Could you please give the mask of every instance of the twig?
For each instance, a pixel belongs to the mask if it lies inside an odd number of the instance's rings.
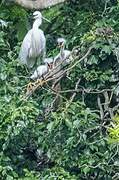
[[[79,84],[81,80],[82,79],[78,79],[78,81],[76,83],[75,87],[75,91],[71,97],[68,104],[67,105],[65,109],[65,112],[69,106],[70,106],[74,99],[77,93],[76,92],[78,88]]]
[[[109,97],[107,91],[104,91],[103,96],[104,94],[105,101],[104,106],[104,110],[107,111],[109,110],[109,102],[110,104]]]
[[[89,55],[91,51],[94,47],[92,45],[88,50],[86,54],[80,59],[70,67],[66,70],[65,69],[65,74],[68,70],[69,71],[72,69],[83,60]]]
[[[115,89],[106,89],[100,90],[96,89],[98,90],[94,89],[85,89],[84,87],[80,86],[82,88],[75,90],[76,89],[72,89],[61,91],[58,92],[60,93],[64,93],[77,92],[77,93],[80,92],[84,92],[88,94],[101,94],[106,91],[109,91],[110,92],[114,90]]]
[[[105,4],[104,9],[101,15],[103,17],[107,9],[107,5],[109,1],[107,0],[106,0]]]
[[[100,100],[99,94],[97,100],[97,101],[99,109],[100,109],[100,116],[102,121],[104,117],[104,113],[103,108],[101,102],[101,98]]]
[[[51,93],[57,95],[57,93],[59,94],[58,95],[66,101],[68,101],[68,99],[61,95],[59,92],[57,92],[49,86],[47,84],[47,88],[41,87],[48,92],[50,92],[51,95]]]
[[[71,97],[70,99],[70,103],[73,101],[77,93],[76,91],[77,91],[79,83],[80,83],[81,79],[79,79],[76,83],[75,87],[75,91]]]
[[[55,87],[59,81],[63,78],[63,75],[61,76],[53,82],[52,88],[56,88]],[[58,92],[60,92],[59,90]]]

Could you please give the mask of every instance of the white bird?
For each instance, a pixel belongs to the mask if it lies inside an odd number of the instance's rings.
[[[53,60],[53,58],[46,58],[45,57],[44,62],[46,64],[38,66],[37,68],[31,76],[30,79],[34,80],[38,78],[43,78],[43,76],[49,72],[52,68]]]
[[[50,71],[53,67],[54,58],[52,57],[48,57],[50,58],[45,58],[44,61],[45,65],[47,63],[49,67]]]
[[[42,77],[46,74],[48,73],[48,66],[46,63],[45,65],[41,65],[37,67],[37,68],[34,72],[30,77],[30,79],[34,80]]]
[[[22,63],[27,65],[29,67],[27,68],[32,68],[34,65],[38,63],[39,62],[37,62],[40,55],[43,59],[45,57],[46,43],[46,39],[44,33],[40,28],[39,30],[39,27],[42,23],[42,19],[44,19],[48,21],[49,20],[45,19],[39,11],[35,11],[33,14],[33,17],[35,20],[33,24],[33,26],[31,30],[29,30],[25,37],[21,46],[21,49],[19,54],[19,58],[21,62]]]
[[[66,40],[63,38],[59,38],[57,39],[58,47],[60,47],[60,52],[54,59],[54,65],[55,65],[60,62],[63,61],[67,64],[69,64],[72,59],[73,59],[71,55],[71,51],[65,49]]]

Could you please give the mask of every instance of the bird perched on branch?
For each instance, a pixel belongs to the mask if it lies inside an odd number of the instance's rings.
[[[35,80],[35,79],[43,77],[46,73],[47,75],[48,70],[48,66],[46,63],[45,65],[41,65],[37,67],[37,68],[34,72],[30,77],[30,79]]]
[[[26,64],[28,68],[32,68],[35,64],[39,64],[38,59],[41,56],[43,60],[45,56],[46,44],[46,39],[44,35],[44,32],[40,29],[39,28],[39,27],[42,23],[42,19],[44,19],[48,21],[47,19],[43,17],[41,13],[39,11],[35,11],[33,14],[33,17],[35,20],[33,24],[33,26],[31,30],[29,30],[25,37],[21,46],[21,49],[19,54],[19,58],[21,62],[21,63]]]
[[[58,47],[60,48],[60,52],[54,59],[54,64],[56,64],[61,61],[63,61],[67,64],[69,64],[72,58],[71,56],[71,52],[72,51],[68,50],[65,49],[66,41],[64,38],[58,38],[57,41]]]
[[[48,73],[52,68],[53,58],[46,58],[45,57],[44,62],[46,64],[38,66],[37,68],[31,76],[30,79],[34,80],[40,78],[44,78],[44,75]]]
[[[53,67],[54,58],[52,57],[48,58],[46,58],[44,59],[44,63],[47,63],[49,67],[49,69],[52,69]]]

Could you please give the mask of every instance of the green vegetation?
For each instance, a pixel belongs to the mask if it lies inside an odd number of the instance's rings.
[[[85,55],[89,48],[93,48],[86,58],[75,66],[69,73],[70,79],[64,77],[61,81],[62,91],[61,95],[62,97],[59,107],[56,111],[46,114],[45,109],[49,107],[56,95],[47,87],[44,89],[38,88],[28,100],[23,99],[26,91],[26,86],[29,82],[29,75],[23,65],[19,64],[18,57],[20,46],[24,36],[29,28],[31,23],[28,17],[32,13],[17,6],[6,6],[4,3],[0,8],[0,18],[6,22],[0,22],[0,115],[0,180],[10,180],[14,179],[25,180],[80,180],[94,179],[105,180],[118,179],[119,169],[119,152],[118,148],[119,136],[119,117],[118,113],[119,75],[119,2],[112,0],[106,2],[103,0],[81,0],[77,1],[73,0],[72,1],[43,11],[44,16],[48,18],[53,23],[47,24],[43,24],[42,28],[44,29],[47,39],[47,48],[48,56],[57,54],[56,43],[56,38],[61,36],[66,38],[69,49],[73,49],[75,46],[79,46],[80,55],[73,63]],[[73,91],[65,92],[68,90],[74,90],[77,82],[80,78],[80,81],[77,93],[73,95]]]

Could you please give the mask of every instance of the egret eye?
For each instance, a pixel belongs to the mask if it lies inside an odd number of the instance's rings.
[[[58,46],[61,47],[63,46],[63,42],[58,42]]]
[[[37,14],[34,14],[33,17],[33,19],[35,19],[39,17]]]

